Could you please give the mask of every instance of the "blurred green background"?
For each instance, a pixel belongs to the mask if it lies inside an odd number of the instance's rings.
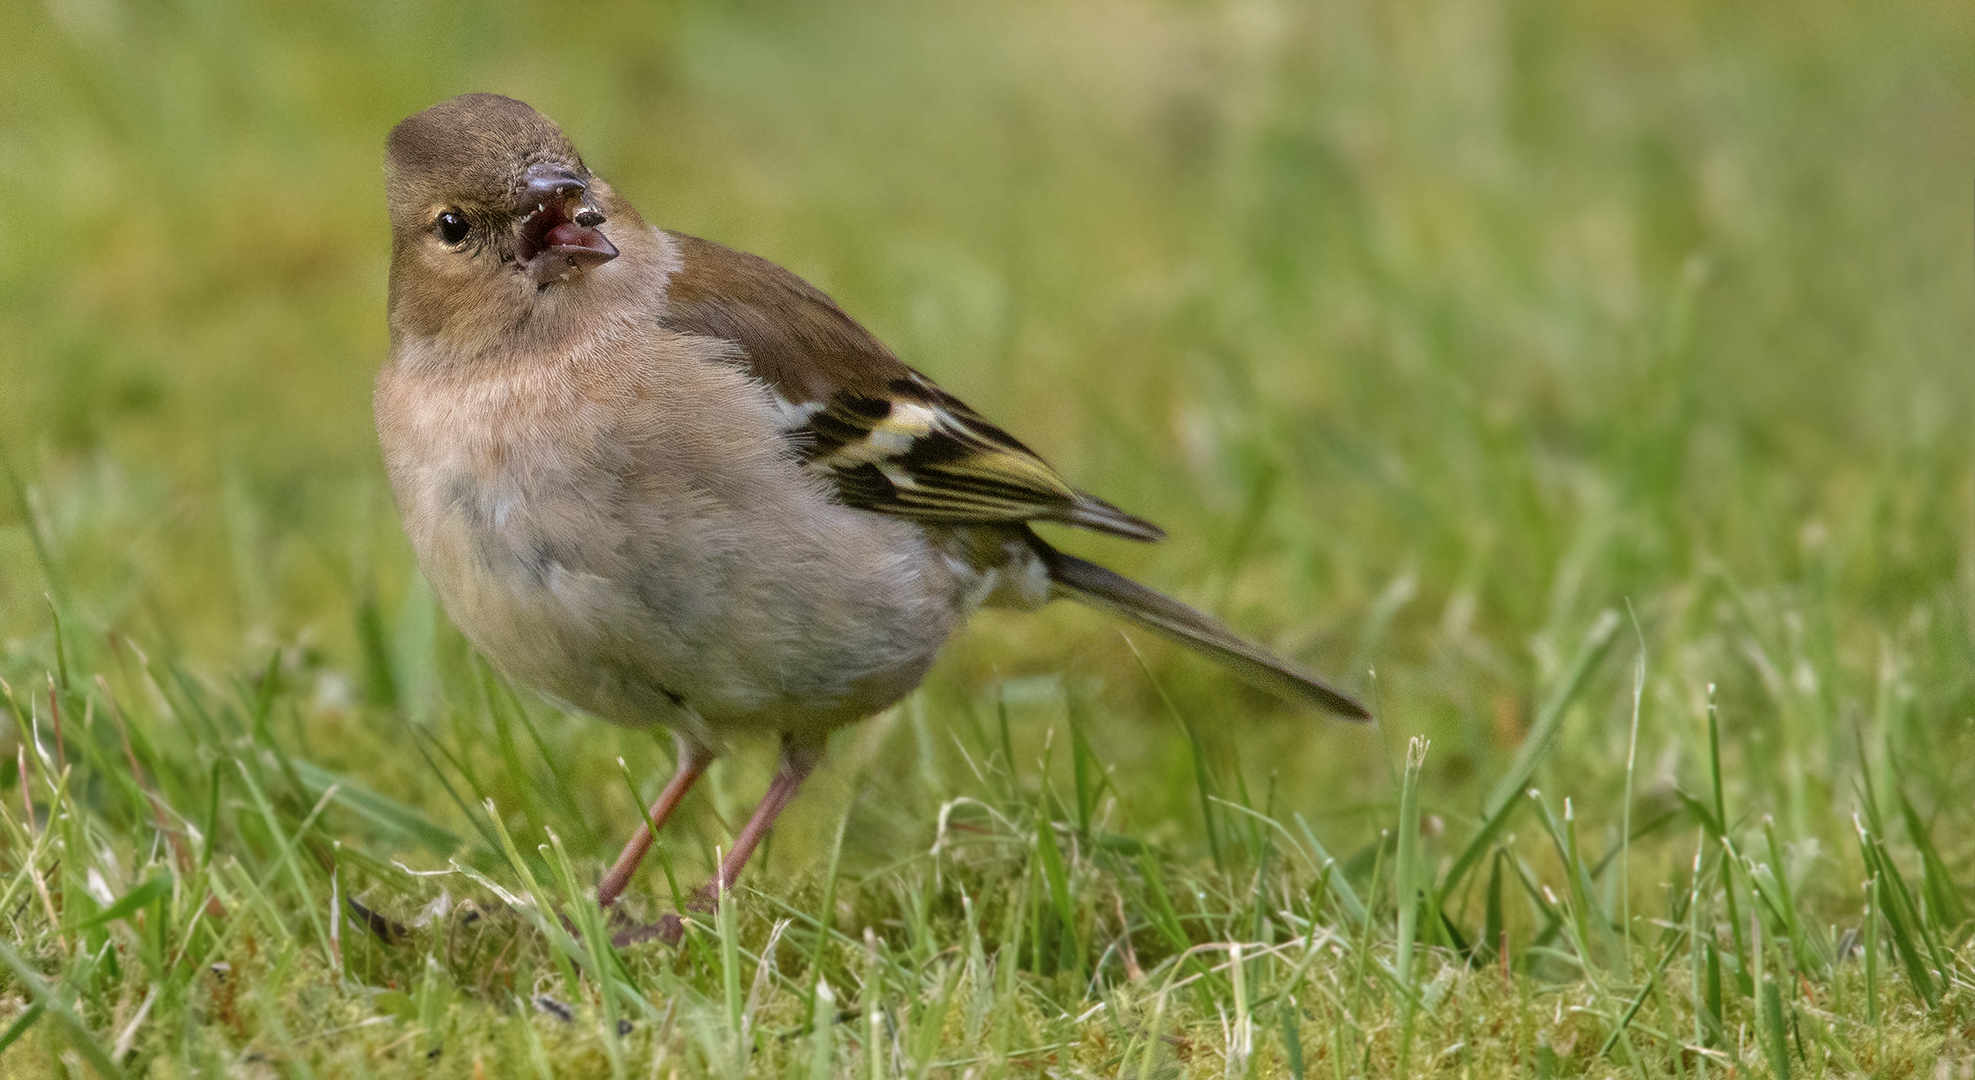
[[[1405,733],[1431,734],[1429,810],[1464,816],[1517,747],[1540,695],[1600,610],[1631,607],[1650,666],[1640,767],[1647,798],[1692,778],[1707,686],[1718,684],[1736,770],[1797,837],[1842,835],[1855,723],[1872,716],[1928,793],[1945,802],[1974,779],[1959,748],[1974,704],[1970,161],[1975,159],[1975,6],[1292,2],[460,5],[5,0],[0,105],[0,441],[18,481],[0,511],[0,673],[22,688],[56,665],[47,593],[74,613],[76,649],[100,654],[109,629],[222,685],[282,659],[281,740],[442,817],[451,812],[392,741],[395,709],[470,756],[475,722],[453,692],[465,650],[417,583],[379,468],[368,395],[386,340],[381,140],[399,118],[457,92],[492,89],[539,106],[651,220],[773,258],[822,286],[911,363],[1036,447],[1077,483],[1169,528],[1157,549],[1077,535],[1062,542],[1198,604],[1378,700],[1384,726],[1354,729],[1288,711],[1158,644],[1145,645],[1149,669],[1233,774],[1344,830],[1368,807],[1390,819],[1391,763]],[[986,615],[959,638],[877,762],[868,843],[895,856],[928,840],[925,810],[965,783],[945,731],[1002,699],[1032,763],[1067,706],[1089,707],[1101,756],[1117,768],[1124,827],[1191,842],[1199,833],[1183,737],[1116,631],[1088,612],[1052,610],[1041,618]],[[1623,773],[1631,671],[1612,663],[1572,717],[1545,790],[1607,796]],[[658,770],[656,743],[544,712],[555,764],[582,787],[618,753]],[[582,795],[596,855],[635,817],[629,798],[600,781]],[[850,796],[842,770],[803,801],[829,821]],[[751,800],[766,766],[754,750],[721,799]]]

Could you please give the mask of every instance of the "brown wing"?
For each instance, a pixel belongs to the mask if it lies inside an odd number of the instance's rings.
[[[846,504],[917,521],[946,524],[1055,520],[1141,540],[1157,540],[1165,534],[1155,526],[1070,486],[1038,455],[906,365],[816,288],[772,262],[695,238],[674,234],[683,264],[670,280],[664,325],[677,331],[735,342],[751,372],[787,403],[795,420],[787,434],[806,463],[828,478]]]

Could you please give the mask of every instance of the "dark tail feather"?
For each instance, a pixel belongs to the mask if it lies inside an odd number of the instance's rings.
[[[1103,567],[1063,553],[1037,539],[1032,541],[1050,576],[1055,592],[1115,615],[1197,651],[1222,664],[1243,679],[1288,701],[1309,704],[1348,719],[1369,720],[1371,714],[1355,699],[1240,638],[1214,620],[1192,608],[1134,582]]]

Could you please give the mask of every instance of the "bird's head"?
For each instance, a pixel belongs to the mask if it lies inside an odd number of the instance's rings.
[[[386,188],[393,233],[392,314],[394,326],[434,334],[458,320],[485,326],[509,321],[487,316],[498,311],[522,319],[552,294],[583,281],[620,254],[605,230],[613,220],[628,225],[637,218],[587,166],[558,126],[523,102],[497,95],[476,92],[441,102],[398,123],[387,139]]]

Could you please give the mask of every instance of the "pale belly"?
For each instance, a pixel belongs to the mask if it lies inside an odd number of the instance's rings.
[[[705,739],[724,730],[827,730],[881,710],[917,686],[954,622],[941,563],[915,527],[840,507],[807,525],[798,541],[759,542],[748,534],[753,521],[701,518],[681,535],[657,535],[651,522],[591,515],[577,529],[552,527],[543,514],[570,511],[563,497],[516,495],[512,477],[479,483],[451,477],[452,497],[430,502],[421,514],[431,523],[417,542],[420,563],[449,614],[479,649],[521,681],[556,699],[620,724],[707,728],[693,733]],[[887,552],[877,557],[840,557],[860,549]]]
[[[965,609],[951,566],[919,526],[835,504],[772,442],[705,439],[690,429],[699,412],[668,414],[662,401],[633,414],[581,400],[485,391],[429,409],[388,370],[378,386],[380,434],[399,509],[422,569],[453,621],[478,649],[520,682],[552,698],[621,725],[666,724],[709,743],[731,730],[819,733],[882,710],[916,687]]]

